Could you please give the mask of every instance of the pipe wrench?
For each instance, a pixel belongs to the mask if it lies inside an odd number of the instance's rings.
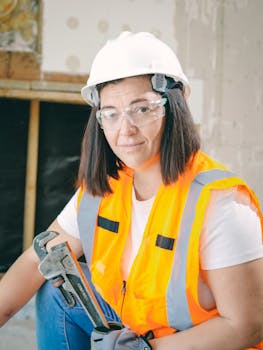
[[[72,307],[76,304],[73,295],[76,296],[91,320],[94,326],[103,330],[108,330],[111,328],[108,323],[89,283],[81,269],[79,263],[67,242],[64,242],[54,246],[47,252],[46,245],[47,243],[58,235],[58,233],[54,231],[44,231],[36,236],[33,241],[33,246],[40,260],[40,263],[38,267],[41,274],[48,280],[59,280],[62,278],[63,283],[58,287],[60,290],[65,300],[69,307]]]

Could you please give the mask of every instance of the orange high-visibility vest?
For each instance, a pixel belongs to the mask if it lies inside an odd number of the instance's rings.
[[[121,270],[121,261],[131,221],[132,191],[133,178],[130,171],[121,171],[119,180],[111,179],[110,183],[113,193],[102,198],[95,198],[84,191],[80,191],[78,210],[78,221],[83,248],[90,268],[94,284],[104,299],[108,302],[121,318],[122,322],[138,333],[144,334],[151,329],[156,337],[173,333],[177,330],[184,330],[206,321],[218,314],[216,309],[209,311],[202,308],[198,301],[199,249],[199,238],[204,219],[205,212],[209,202],[211,190],[220,189],[225,189],[235,186],[241,191],[247,191],[260,212],[259,204],[254,194],[243,181],[223,166],[210,158],[202,152],[198,152],[185,172],[174,184],[167,186],[161,185],[156,195],[143,236],[141,246],[133,264],[127,281],[123,281]]]

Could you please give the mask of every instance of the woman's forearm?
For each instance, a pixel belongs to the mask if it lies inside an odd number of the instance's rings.
[[[261,341],[262,333],[260,322],[256,328],[254,324],[250,326],[249,320],[240,322],[238,323],[222,317],[216,317],[206,322],[187,330],[183,331],[164,337],[152,340],[151,343],[153,350],[210,350],[241,350],[253,346]]]
[[[44,279],[41,275],[38,270],[38,265],[39,261],[32,247],[31,247],[22,254],[10,268],[3,277],[0,282],[0,326],[3,326],[24,304],[28,302],[44,282]]]

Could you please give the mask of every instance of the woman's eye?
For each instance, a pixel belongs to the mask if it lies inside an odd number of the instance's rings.
[[[103,117],[106,119],[113,119],[117,117],[118,115],[119,114],[115,111],[104,111],[103,113]]]
[[[150,109],[148,105],[139,105],[141,106],[136,106],[133,110],[132,109],[133,113],[138,114],[144,114],[150,111]]]
[[[147,106],[144,106],[140,107],[139,111],[142,113],[145,113],[150,111],[150,108]]]

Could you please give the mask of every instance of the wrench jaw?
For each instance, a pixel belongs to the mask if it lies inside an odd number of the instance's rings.
[[[33,241],[33,245],[34,249],[40,260],[43,260],[48,253],[46,248],[46,244],[51,240],[58,236],[58,233],[54,231],[43,231],[35,237]]]
[[[34,249],[40,260],[39,266],[38,267],[39,271],[47,280],[51,279],[54,281],[60,279],[64,280],[63,275],[63,268],[60,263],[55,254],[49,254],[46,248],[47,243],[59,235],[56,231],[44,231],[39,234],[35,237],[33,241],[33,245]],[[76,302],[72,294],[65,289],[62,284],[58,287],[68,306],[71,307],[75,306]],[[61,265],[61,269],[57,268]],[[52,247],[50,251],[52,252]]]

